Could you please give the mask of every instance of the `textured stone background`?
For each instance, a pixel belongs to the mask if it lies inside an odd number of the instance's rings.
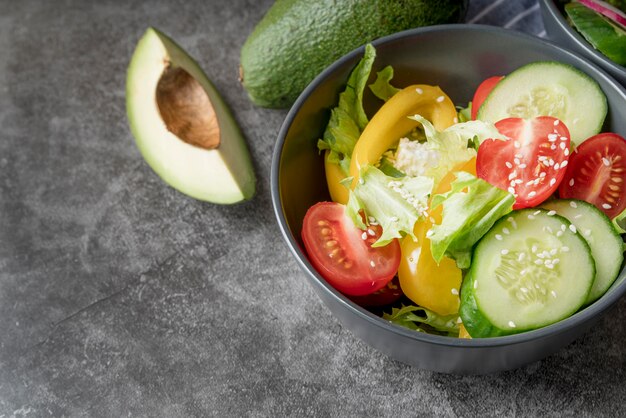
[[[593,330],[557,354],[519,370],[485,377],[451,376],[422,371],[391,360],[357,340],[332,317],[311,290],[280,237],[270,202],[269,173],[274,140],[286,112],[254,108],[237,82],[238,51],[246,36],[270,5],[270,0],[188,1],[0,1],[0,416],[286,416],[488,416],[624,416],[626,348],[626,299]],[[124,98],[125,71],[136,42],[149,24],[163,29],[197,58],[232,108],[248,139],[258,177],[258,193],[252,202],[232,207],[213,206],[189,199],[163,184],[141,159],[127,127]],[[468,21],[512,27],[543,36],[543,28],[535,1],[477,1],[472,1]]]

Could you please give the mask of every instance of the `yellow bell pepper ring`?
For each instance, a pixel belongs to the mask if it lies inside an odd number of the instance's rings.
[[[324,160],[325,172],[329,193],[332,201],[343,204],[347,204],[349,197],[349,189],[340,182],[346,177],[339,164],[329,161],[330,150],[325,152]]]
[[[372,118],[365,128],[356,144],[351,157],[350,175],[353,177],[352,188],[356,186],[359,176],[360,168],[365,165],[377,163],[383,154],[390,148],[403,136],[419,125],[420,123],[408,117],[418,114],[430,121],[437,130],[442,131],[457,122],[457,114],[454,104],[450,99],[439,87],[419,84],[407,87],[398,92],[385,103]]]

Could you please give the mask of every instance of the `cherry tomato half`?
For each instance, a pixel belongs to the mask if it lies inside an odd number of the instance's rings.
[[[478,87],[474,95],[472,100],[471,113],[471,119],[476,121],[477,114],[480,107],[487,97],[498,83],[505,76],[494,76],[484,80]]]
[[[614,133],[602,133],[591,137],[580,144],[570,158],[570,163],[559,189],[559,197],[564,198],[571,198],[583,200],[593,204],[605,213],[609,218],[613,218],[620,214],[626,207],[626,196],[624,195],[626,178],[626,139]]]
[[[494,185],[513,194],[516,198],[514,209],[537,206],[556,191],[565,174],[570,152],[570,134],[565,124],[553,117],[540,116],[531,119],[509,118],[498,121],[495,125],[499,132],[510,139],[500,140],[487,139],[479,147],[477,157],[477,176]]]
[[[384,287],[396,274],[400,260],[400,245],[396,239],[384,247],[372,247],[373,243],[379,239],[383,229],[377,225],[371,225],[365,231],[356,227],[353,222],[346,214],[344,205],[332,202],[320,202],[308,209],[303,222],[302,238],[310,261],[317,270],[334,288],[347,295],[356,296],[363,296],[374,292]]]

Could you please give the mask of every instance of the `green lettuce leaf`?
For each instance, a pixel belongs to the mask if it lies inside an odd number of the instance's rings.
[[[433,330],[438,333],[448,336],[458,336],[459,330],[458,315],[451,315],[445,316],[439,315],[425,308],[413,305],[405,306],[403,304],[401,308],[392,308],[391,314],[383,313],[383,319],[387,320],[397,325],[402,326],[420,332],[425,332],[432,333]]]
[[[419,122],[422,126],[427,139],[428,149],[435,150],[439,153],[439,159],[438,164],[433,165],[426,170],[422,175],[432,177],[437,184],[448,172],[458,165],[471,159],[477,155],[476,150],[472,147],[468,147],[468,144],[476,138],[479,143],[489,138],[500,139],[506,139],[497,130],[493,124],[481,121],[470,121],[453,125],[443,131],[437,131],[429,121],[420,115],[416,115],[409,117]],[[397,169],[404,171],[402,165]]]
[[[460,123],[466,122],[471,120],[471,112],[472,104],[473,103],[469,102],[467,107],[465,108],[458,108],[457,106],[458,112],[458,119]]]
[[[347,212],[357,226],[361,226],[363,222],[359,211],[363,210],[368,219],[372,216],[384,231],[381,236],[372,246],[377,247],[386,245],[394,239],[408,235],[416,239],[413,233],[413,228],[416,221],[424,216],[424,212],[427,208],[428,200],[434,184],[432,178],[407,176],[398,178],[388,176],[374,166],[367,165],[360,169],[360,179],[355,188],[350,194]]]
[[[390,65],[384,68],[384,69],[377,73],[377,77],[374,83],[369,86],[374,95],[380,99],[386,101],[388,100],[400,90],[396,87],[392,86],[390,82],[393,77],[394,73],[393,69]]]
[[[452,182],[450,192],[433,196],[430,208],[434,208],[443,203],[442,222],[438,225],[434,225],[428,233],[431,243],[431,251],[434,258],[438,263],[445,254],[455,259],[459,268],[468,268],[470,264],[472,247],[493,225],[500,218],[511,211],[516,198],[512,194],[497,188],[485,181],[463,171],[456,173],[456,180]]]
[[[373,46],[369,44],[365,48],[364,56],[352,72],[349,77],[345,91],[340,94],[338,106],[331,110],[331,116],[322,139],[318,140],[318,147],[320,151],[330,150],[329,161],[339,164],[345,174],[349,174],[350,158],[355,145],[361,133],[367,124],[368,119],[363,106],[363,94],[376,56],[376,52]]]

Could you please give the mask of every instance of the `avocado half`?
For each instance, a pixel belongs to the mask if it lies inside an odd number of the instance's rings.
[[[230,204],[250,199],[254,195],[256,180],[249,153],[243,136],[229,109],[198,64],[180,47],[168,37],[154,28],[149,28],[137,44],[128,69],[126,87],[126,107],[131,130],[142,156],[150,166],[166,183],[183,193],[197,199],[220,204]]]

